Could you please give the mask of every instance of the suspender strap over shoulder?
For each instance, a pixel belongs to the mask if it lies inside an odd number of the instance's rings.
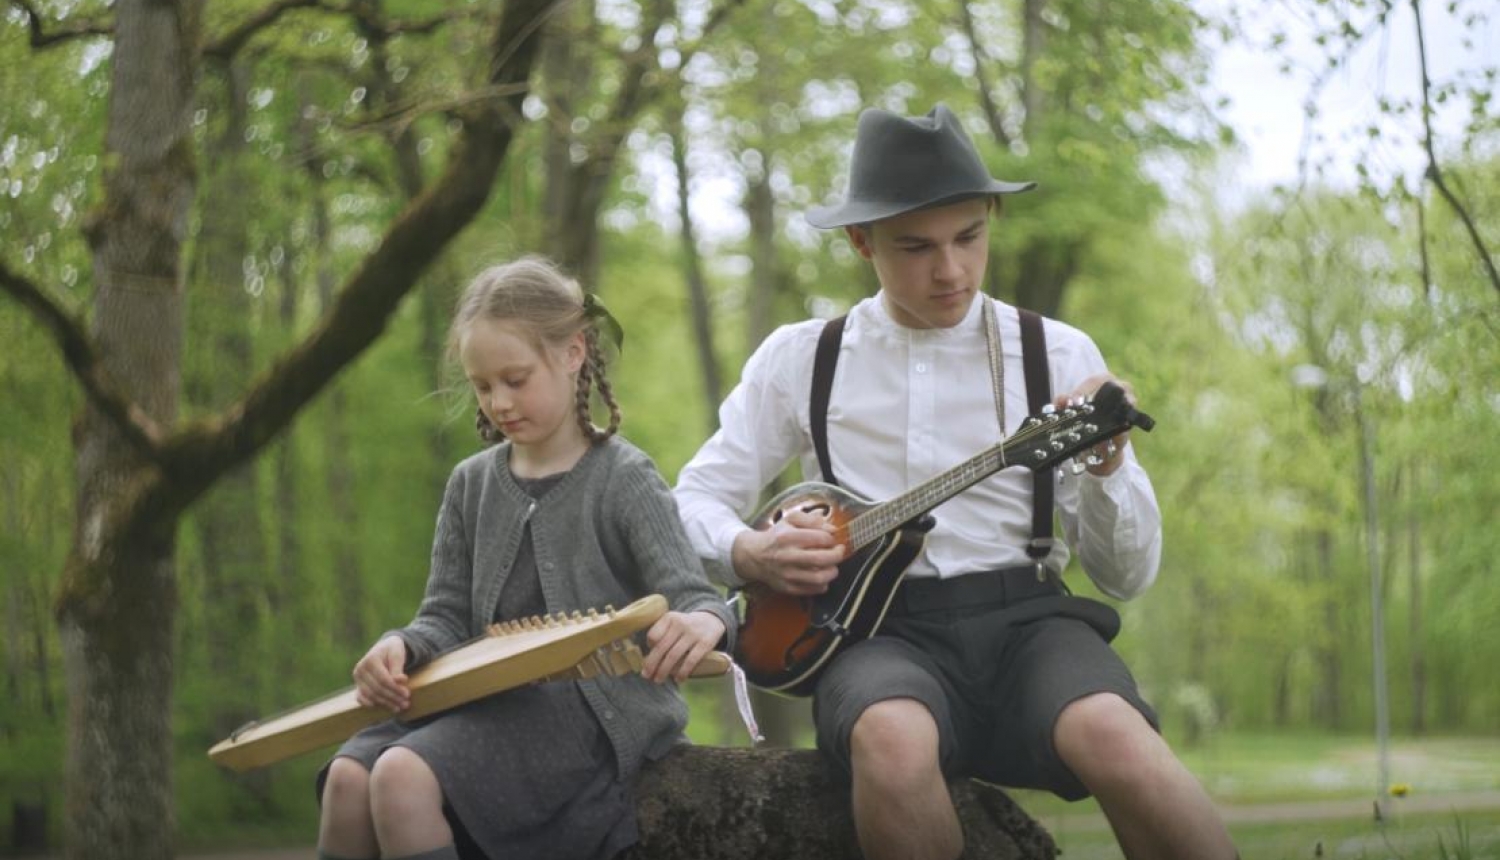
[[[1052,399],[1043,317],[1031,311],[1018,308],[1021,334],[1024,373],[1027,392],[1029,413],[1036,416]],[[1040,566],[1050,553],[1053,542],[1053,517],[1055,482],[1053,467],[1036,470],[1033,475],[1034,486],[1032,538],[1027,547],[1028,556]]]
[[[825,323],[816,348],[810,397],[810,427],[816,454],[824,482],[837,485],[828,449],[827,416],[835,370],[847,316],[840,316]],[[1024,373],[1028,400],[1028,412],[1034,415],[1051,402],[1052,396],[1043,318],[1034,312],[1018,308],[1020,322]],[[1027,545],[1028,556],[1040,567],[1050,553],[1054,537],[1053,515],[1055,488],[1054,468],[1048,468],[1034,472],[1032,540]]]
[[[846,314],[830,320],[825,324],[816,348],[810,400],[810,425],[816,454],[824,482],[834,485],[838,484],[832,469],[827,437],[827,415],[832,385],[844,328],[847,318]]]

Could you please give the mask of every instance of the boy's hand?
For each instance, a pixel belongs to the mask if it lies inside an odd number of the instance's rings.
[[[1088,473],[1101,477],[1108,476],[1125,463],[1125,448],[1129,441],[1129,428],[1119,434],[1094,446],[1092,452],[1102,462],[1087,467]],[[1134,392],[1128,382],[1107,373],[1089,377],[1070,393],[1054,398],[1053,406],[1060,410],[1089,398],[1106,382],[1113,382],[1124,389],[1127,402],[1133,406],[1137,403]]]
[[[731,561],[736,572],[746,580],[762,582],[777,592],[800,596],[811,596],[824,593],[838,574],[838,564],[844,560],[847,549],[835,540],[833,524],[825,517],[794,509],[766,530],[747,529],[736,537],[733,544]]]

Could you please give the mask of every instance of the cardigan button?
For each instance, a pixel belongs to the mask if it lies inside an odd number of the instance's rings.
[[[606,709],[602,712],[602,716],[604,720],[609,721],[614,719],[615,713],[611,710]]]
[[[544,562],[543,567],[544,570],[550,571],[554,569],[554,563],[550,562]]]

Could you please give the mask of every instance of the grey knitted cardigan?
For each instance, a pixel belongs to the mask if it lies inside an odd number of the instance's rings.
[[[396,632],[407,642],[410,668],[479,635],[493,619],[497,604],[529,523],[546,608],[549,613],[626,604],[649,593],[662,593],[676,611],[710,610],[724,621],[729,639],[719,647],[731,646],[737,621],[706,577],[684,531],[667,485],[646,453],[617,436],[593,445],[569,473],[539,499],[531,499],[515,482],[508,467],[510,444],[503,443],[463,460],[451,473],[438,517],[426,592],[413,622]],[[674,684],[656,685],[637,675],[577,682],[613,746],[622,777],[634,775],[644,759],[660,757],[681,738],[689,712]]]

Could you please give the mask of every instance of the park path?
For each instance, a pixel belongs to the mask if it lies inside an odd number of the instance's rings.
[[[1373,799],[1347,799],[1240,805],[1221,805],[1220,810],[1226,822],[1231,825],[1345,819],[1354,819],[1364,816],[1373,817]],[[1481,810],[1500,810],[1500,789],[1418,795],[1392,799],[1390,814],[1396,818],[1403,815],[1435,814]],[[1096,809],[1090,812],[1043,814],[1035,816],[1049,831],[1103,829],[1108,826],[1102,814]]]
[[[1229,824],[1266,823],[1358,818],[1374,813],[1370,800],[1325,800],[1308,802],[1221,806],[1221,812]],[[1397,816],[1483,810],[1500,810],[1500,789],[1410,796],[1393,800],[1393,814]],[[315,849],[306,847],[230,851],[185,855],[183,860],[315,860]],[[1046,814],[1036,817],[1051,832],[1103,829],[1108,826],[1102,815],[1096,811],[1084,813]]]

